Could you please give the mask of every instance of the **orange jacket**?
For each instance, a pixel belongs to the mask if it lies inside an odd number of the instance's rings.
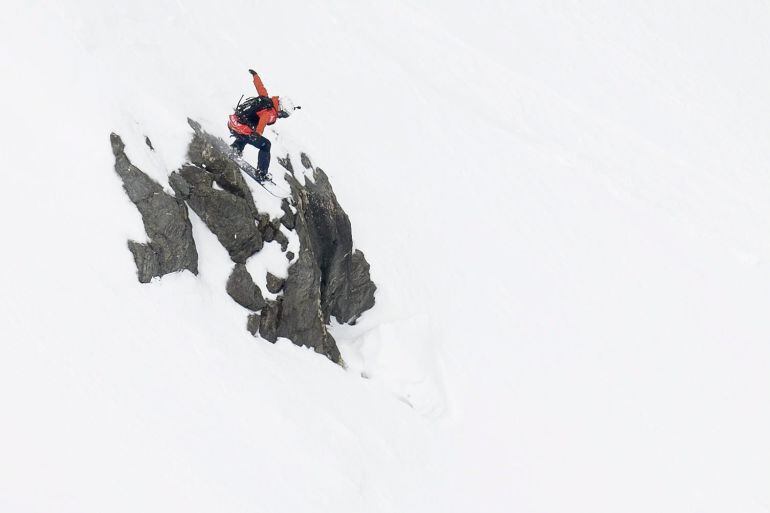
[[[235,114],[229,116],[228,127],[233,131],[242,135],[252,135],[255,133],[262,135],[266,126],[274,124],[278,118],[279,104],[279,97],[275,96],[271,98],[273,104],[272,108],[263,109],[257,112],[258,120],[256,128],[240,122]],[[255,73],[253,76],[253,83],[259,96],[270,97],[259,75]]]

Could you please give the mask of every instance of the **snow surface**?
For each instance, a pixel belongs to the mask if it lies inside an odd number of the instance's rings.
[[[0,21],[2,202],[3,248],[0,260],[0,508],[4,512],[533,512],[767,512],[770,508],[770,83],[770,12],[764,2],[441,1],[209,2],[198,0],[112,2],[9,2]],[[215,135],[227,136],[224,119],[241,94],[250,92],[248,67],[258,69],[271,93],[291,95],[304,108],[270,132],[277,149],[307,152],[329,175],[379,287],[376,307],[354,327],[335,327],[349,369],[284,341],[272,346],[245,333],[245,313],[223,290],[231,262],[212,234],[192,216],[200,257],[200,277],[184,272],[140,286],[125,239],[144,239],[141,220],[113,172],[108,133],[120,132],[135,163],[161,182],[184,160],[190,115]],[[278,265],[268,257],[249,266]]]

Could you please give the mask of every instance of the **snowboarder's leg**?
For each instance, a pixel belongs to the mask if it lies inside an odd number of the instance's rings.
[[[236,136],[234,142],[230,145],[238,156],[242,155],[243,150],[247,142],[247,138],[240,136]]]
[[[270,153],[271,145],[269,140],[264,139],[265,143],[259,152],[258,161],[258,167],[262,172],[267,173],[270,163]]]
[[[270,154],[271,144],[268,139],[258,134],[254,134],[249,138],[248,143],[259,149],[258,162],[258,170],[266,174],[268,170],[270,162]]]

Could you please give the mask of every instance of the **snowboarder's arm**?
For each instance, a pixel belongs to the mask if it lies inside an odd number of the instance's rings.
[[[257,73],[253,70],[248,70],[252,75],[254,85],[257,91],[259,96],[269,96],[267,91],[261,79]]]
[[[254,131],[260,135],[263,135],[264,130],[267,125],[268,120],[268,116],[264,113],[263,113],[258,116],[259,121]]]

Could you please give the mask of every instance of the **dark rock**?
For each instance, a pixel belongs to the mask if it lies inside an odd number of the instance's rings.
[[[276,231],[275,233],[274,231],[274,240],[279,243],[283,252],[286,252],[288,247],[289,242],[288,239],[285,234],[280,231]]]
[[[188,119],[188,124],[194,129],[194,134],[191,142],[188,148],[188,157],[191,163],[204,168],[210,172],[217,174],[224,173],[230,170],[235,170],[240,174],[238,167],[234,160],[235,155],[230,147],[222,140],[204,132],[199,124],[192,120]]]
[[[227,283],[227,291],[238,303],[260,313],[249,317],[247,328],[272,343],[282,336],[299,345],[310,347],[337,363],[341,363],[340,353],[327,327],[333,315],[340,322],[353,323],[363,312],[374,304],[375,285],[369,279],[369,266],[361,252],[353,249],[350,221],[340,206],[325,174],[320,168],[314,169],[314,181],[302,186],[289,172],[285,176],[291,188],[291,201],[282,201],[283,217],[273,220],[258,212],[241,169],[247,172],[252,168],[246,163],[234,157],[229,147],[221,140],[203,132],[197,123],[189,121],[194,133],[188,152],[190,162],[171,176],[170,181],[179,198],[184,198],[229,252],[236,265]],[[242,263],[262,247],[264,240],[279,242],[290,263],[287,279],[283,280],[271,275],[266,276],[268,289],[274,294],[283,293],[276,301],[265,302],[259,289]],[[138,246],[133,250],[144,267],[151,270],[155,264],[144,248]],[[298,255],[287,251],[289,243],[286,230],[293,230],[299,238]],[[307,169],[313,169],[309,157],[301,154],[302,165]],[[293,171],[288,157],[280,162],[287,170]],[[221,189],[213,187],[214,180]]]
[[[264,230],[262,233],[264,241],[267,242],[271,242],[274,240],[275,232],[272,226],[268,225]]]
[[[331,312],[339,320],[347,318],[349,322],[354,324],[356,319],[364,312],[374,306],[375,302],[374,294],[376,290],[376,286],[370,278],[370,266],[365,257],[363,252],[357,249],[351,254],[350,264],[348,268],[349,272],[347,276],[347,298],[340,302],[339,299],[345,296],[338,296],[337,300],[336,309]]]
[[[351,227],[349,218],[339,204],[326,175],[319,167],[314,170],[314,183],[308,180],[303,191],[303,202],[297,204],[306,221],[307,229],[316,261],[323,277],[321,288],[321,299],[324,323],[328,324],[332,315],[341,323],[354,323],[359,316],[374,305],[375,284],[370,279],[369,266],[362,252],[353,249]]]
[[[267,305],[259,288],[254,282],[244,264],[236,264],[227,282],[226,289],[228,294],[240,305],[253,311],[258,311]]]
[[[235,265],[227,281],[226,290],[235,301],[256,313],[248,315],[247,330],[272,342],[283,336],[299,345],[310,347],[337,363],[341,363],[340,353],[327,328],[331,318],[351,323],[374,304],[375,287],[369,276],[369,266],[362,252],[353,249],[350,221],[340,206],[324,172],[319,167],[313,171],[314,179],[302,187],[293,176],[293,166],[288,156],[279,163],[290,172],[285,175],[291,188],[292,198],[281,203],[283,215],[277,220],[259,212],[244,174],[254,171],[249,164],[235,156],[225,142],[204,132],[196,122],[189,121],[194,133],[188,151],[189,162],[168,178],[175,195],[166,194],[162,187],[132,165],[125,154],[123,144],[117,136],[112,137],[113,152],[116,158],[116,170],[123,180],[127,194],[140,210],[149,239],[148,243],[128,242],[142,282],[175,270],[187,269],[197,273],[197,257],[186,206],[192,208],[227,250]],[[262,248],[264,240],[278,242],[290,263],[286,280],[270,274],[266,276],[267,289],[273,294],[280,294],[276,301],[266,301],[244,265],[247,259]],[[299,239],[298,255],[288,251],[288,230],[294,231]],[[300,159],[305,169],[313,169],[310,159],[304,152]],[[144,142],[152,148],[148,137]]]
[[[267,273],[266,278],[266,282],[267,290],[272,293],[275,294],[279,293],[283,288],[285,280],[277,277],[270,273]]]
[[[197,265],[198,257],[187,209],[183,201],[166,193],[160,185],[132,164],[125,153],[125,146],[120,137],[114,133],[110,135],[112,149],[115,159],[115,170],[122,180],[125,192],[140,212],[149,241],[145,244],[129,241],[128,246],[134,257],[138,272],[138,280],[143,283],[149,282],[154,277],[159,277],[169,273],[184,270],[197,274]]]
[[[285,158],[277,157],[279,164],[291,173],[293,173],[294,172],[292,162],[291,164],[290,156],[288,153]]]
[[[309,157],[306,153],[302,152],[300,156],[302,165],[305,169],[309,169],[312,168],[312,164]]]
[[[266,227],[270,225],[270,217],[269,215],[265,213],[266,214],[260,214],[257,219],[258,223],[258,229],[263,232],[266,228]]]
[[[325,355],[336,363],[340,363],[340,355],[333,338],[329,335],[323,322],[320,299],[321,274],[314,258],[308,233],[303,221],[298,218],[297,233],[300,239],[299,258],[290,266],[288,277],[285,281],[282,295],[278,301],[269,303],[263,311],[260,326],[260,333],[263,338],[273,341],[278,337],[289,338],[293,343],[313,348],[317,352]],[[293,178],[290,182],[294,196],[301,193],[298,183]]]
[[[172,173],[169,177],[169,183],[172,188],[179,199],[187,200],[189,198],[191,190],[190,184],[183,179],[178,173]]]
[[[263,247],[263,241],[254,218],[255,207],[253,201],[225,190],[218,190],[213,188],[214,175],[195,165],[185,165],[177,172],[172,174],[171,181],[177,191],[187,190],[185,197],[189,205],[217,237],[219,241],[227,250],[234,262],[245,263],[248,258]]]
[[[369,278],[369,267],[362,253],[352,249],[352,238],[349,220],[340,206],[323,171],[317,170],[315,174],[316,183],[309,183],[304,188],[292,177],[288,177],[297,210],[295,218],[295,229],[300,241],[299,255],[290,267],[279,305],[271,306],[266,317],[264,313],[261,323],[275,331],[276,336],[285,337],[298,344],[307,346],[339,363],[340,355],[335,342],[326,328],[332,314],[341,322],[354,322],[361,313],[373,305],[375,287]],[[287,254],[287,258],[293,260],[294,254]]]
[[[284,288],[282,306],[278,318],[277,335],[288,338],[296,344],[311,347],[317,352],[325,355],[336,363],[340,363],[340,354],[335,342],[328,332],[324,323],[321,308],[321,273],[316,264],[306,231],[299,229],[301,248],[298,259],[289,269],[289,273]]]
[[[280,221],[287,229],[292,230],[295,228],[295,214],[292,210],[288,200],[284,199],[281,204],[281,208],[284,213]]]
[[[259,332],[261,337],[270,342],[275,343],[278,337],[278,326],[282,308],[282,302],[280,299],[277,301],[269,301],[266,307],[262,309],[260,317]]]
[[[151,141],[148,136],[145,136],[145,142],[149,149],[153,151],[155,150],[153,146]]]
[[[258,219],[260,215],[255,205],[251,191],[246,184],[245,180],[241,174],[233,170],[227,170],[223,172],[214,174],[214,180],[222,189],[243,199],[250,208],[252,219]]]
[[[188,149],[188,157],[191,163],[212,173],[217,184],[224,190],[244,199],[251,210],[255,219],[260,215],[255,205],[251,191],[241,171],[240,166],[249,167],[252,172],[257,173],[249,164],[244,161],[236,162],[236,156],[224,141],[203,131],[197,123],[188,119],[188,123],[194,130],[194,134]]]
[[[260,314],[250,314],[247,319],[247,329],[252,335],[256,336],[259,330],[260,318]]]
[[[140,243],[130,240],[128,240],[128,247],[132,254],[137,268],[137,272],[138,280],[142,283],[147,283],[151,281],[152,277],[158,276],[162,276],[159,256],[154,249],[147,244]]]

